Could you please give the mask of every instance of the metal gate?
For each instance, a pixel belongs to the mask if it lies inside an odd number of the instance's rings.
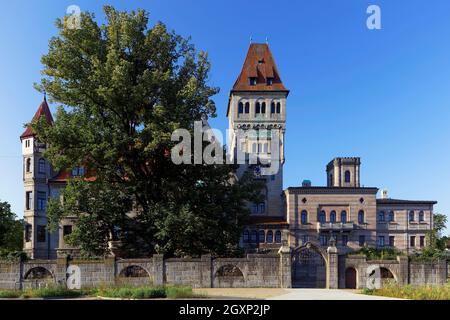
[[[308,245],[294,250],[292,257],[292,286],[299,288],[326,288],[326,263],[321,253],[312,246]]]

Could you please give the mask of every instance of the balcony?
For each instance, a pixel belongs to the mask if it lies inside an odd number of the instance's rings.
[[[323,222],[318,222],[317,225],[317,229],[320,230],[339,230],[337,231],[353,230],[354,228],[354,223],[352,222],[344,222],[346,223],[340,222],[327,222],[321,223]]]
[[[409,230],[431,230],[431,228],[429,224],[427,223],[410,223],[408,227]]]

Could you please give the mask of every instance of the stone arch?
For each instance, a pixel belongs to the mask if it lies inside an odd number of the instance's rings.
[[[356,268],[352,267],[348,267],[345,271],[345,288],[348,289],[356,289],[358,286],[358,273]]]
[[[397,283],[397,279],[395,276],[394,272],[392,272],[390,268],[384,266],[380,266],[380,270],[381,284],[383,286],[394,283]]]
[[[53,276],[52,272],[45,268],[41,266],[37,266],[32,268],[27,271],[24,277],[25,280],[44,280],[48,279],[53,280]]]
[[[137,265],[130,265],[126,267],[125,267],[120,271],[119,276],[119,277],[124,278],[139,278],[150,277],[149,273],[146,269],[141,266]]]
[[[291,259],[292,265],[292,287],[315,288],[325,288],[327,285],[327,272],[328,264],[326,252],[325,252],[319,247],[308,241],[307,243],[293,250]]]
[[[118,274],[116,278],[116,282],[120,284],[124,284],[136,286],[140,286],[153,283],[152,274],[143,266],[139,264],[130,264],[124,266]]]
[[[244,276],[242,270],[238,266],[234,264],[229,263],[219,267],[215,273],[214,278],[214,287],[230,287],[228,288],[237,287],[245,287],[245,281]]]

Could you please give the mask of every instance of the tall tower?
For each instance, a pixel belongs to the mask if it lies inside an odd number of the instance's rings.
[[[238,171],[238,177],[248,169],[254,171],[257,178],[265,181],[265,187],[263,191],[264,198],[263,202],[251,204],[252,215],[273,216],[281,216],[285,215],[282,196],[284,153],[284,142],[286,111],[286,99],[289,92],[283,84],[268,44],[251,43],[241,71],[230,93],[227,114],[229,121],[229,151],[236,162],[239,157],[237,153],[245,153],[244,160]],[[261,160],[255,162],[251,159],[256,153]],[[268,163],[261,161],[265,159],[270,159]]]
[[[46,204],[49,195],[48,180],[52,174],[52,170],[50,164],[44,159],[43,154],[47,146],[39,141],[29,125],[20,137],[22,147],[23,167],[24,198],[25,202],[24,219],[25,223],[24,228],[24,250],[31,259],[47,259],[54,258],[52,251],[58,239],[53,239],[54,235],[50,235],[47,230]],[[50,111],[45,96],[32,120],[40,120],[43,116],[50,126],[53,122],[53,118]]]
[[[360,166],[361,162],[359,157],[338,157],[329,162],[326,169],[327,175],[327,187],[345,187],[360,188]]]

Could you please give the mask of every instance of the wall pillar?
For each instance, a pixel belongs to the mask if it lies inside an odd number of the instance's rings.
[[[201,287],[206,288],[212,288],[212,284],[213,276],[212,271],[213,273],[212,262],[212,258],[211,254],[206,254],[208,255],[202,255],[201,258]]]
[[[164,265],[164,256],[161,254],[154,254],[153,257],[153,270],[154,280],[153,278],[154,285],[164,285],[164,274],[165,270]]]
[[[397,260],[399,263],[399,269],[397,277],[397,281],[399,285],[407,285],[409,282],[409,260],[407,256],[397,256]]]
[[[292,287],[291,270],[291,250],[289,246],[283,246],[279,249],[278,253],[280,257],[279,278],[279,287],[284,288],[290,288]]]
[[[334,243],[327,249],[327,255],[328,261],[326,271],[326,288],[329,289],[338,289],[338,284],[339,280],[338,273],[338,251]]]

